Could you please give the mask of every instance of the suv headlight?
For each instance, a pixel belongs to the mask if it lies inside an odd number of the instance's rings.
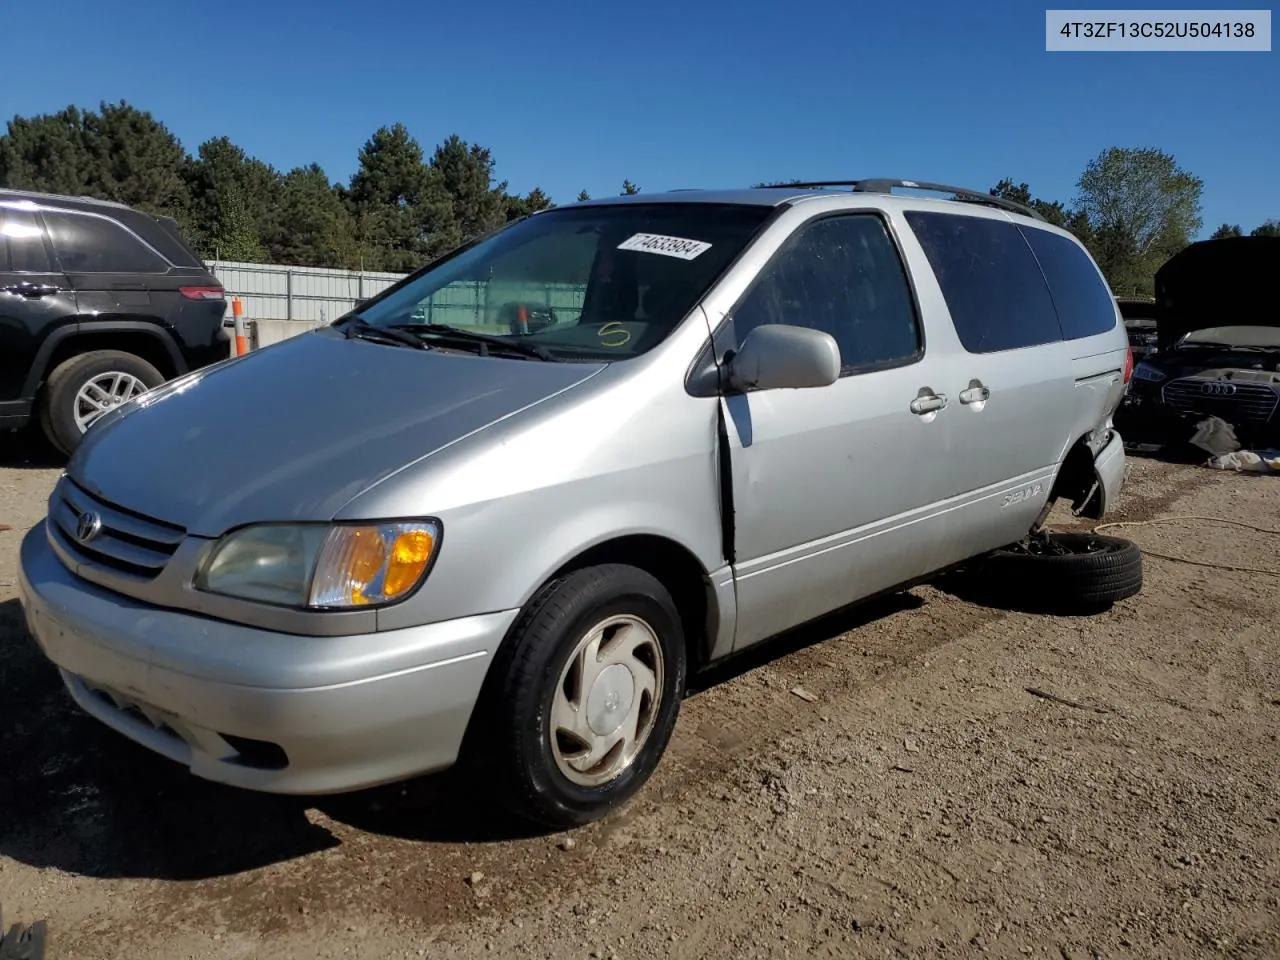
[[[1144,360],[1138,363],[1134,368],[1132,375],[1133,378],[1149,382],[1158,382],[1167,378],[1166,374]]]
[[[246,527],[223,536],[208,553],[195,579],[196,589],[271,604],[313,609],[355,609],[383,605],[405,598],[417,588],[428,572],[440,540],[440,525],[435,519],[374,524],[263,524]]]

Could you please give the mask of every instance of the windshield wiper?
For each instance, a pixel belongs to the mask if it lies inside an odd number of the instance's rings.
[[[347,339],[357,338],[392,345],[409,347],[415,349],[426,350],[431,349],[424,341],[403,330],[396,327],[380,327],[372,325],[361,319],[356,318],[346,327],[344,334]]]
[[[424,334],[444,340],[465,343],[472,343],[480,345],[480,356],[486,356],[490,347],[522,356],[534,358],[546,362],[560,362],[560,360],[545,347],[495,335],[482,334],[443,324],[398,324],[382,329],[395,330],[399,332],[412,331],[416,334]]]

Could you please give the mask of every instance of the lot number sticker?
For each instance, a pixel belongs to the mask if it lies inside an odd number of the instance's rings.
[[[712,243],[670,236],[641,233],[632,236],[619,245],[617,249],[650,253],[673,257],[685,260],[693,260],[711,247]]]

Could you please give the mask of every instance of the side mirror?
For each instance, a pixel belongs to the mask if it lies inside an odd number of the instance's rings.
[[[777,324],[760,325],[750,331],[729,365],[730,385],[737,390],[822,387],[832,384],[840,377],[841,362],[838,344],[830,334],[815,329]]]

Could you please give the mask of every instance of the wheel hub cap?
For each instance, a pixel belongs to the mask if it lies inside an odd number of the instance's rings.
[[[586,715],[589,728],[598,736],[606,737],[614,733],[621,725],[630,711],[635,693],[635,681],[629,669],[623,664],[613,664],[603,669],[592,685],[586,704]]]
[[[547,733],[558,770],[575,785],[598,787],[617,778],[635,759],[654,728],[661,699],[665,667],[661,644],[652,627],[634,615],[618,615],[599,622],[580,637],[562,670],[551,698]]]
[[[109,372],[95,377],[85,383],[77,392],[74,402],[73,415],[78,428],[82,433],[101,416],[147,390],[145,384],[135,376],[121,372]]]

